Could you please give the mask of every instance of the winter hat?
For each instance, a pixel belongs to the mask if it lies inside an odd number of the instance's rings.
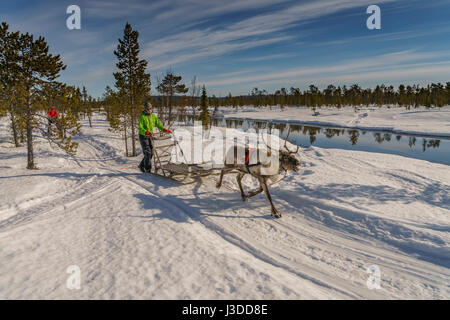
[[[147,110],[152,109],[152,105],[148,102],[147,101],[144,105],[144,109]]]

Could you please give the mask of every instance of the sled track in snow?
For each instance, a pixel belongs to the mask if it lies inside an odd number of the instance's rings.
[[[116,182],[96,184],[95,181],[101,178],[101,172],[96,175],[79,184],[73,189],[67,190],[52,200],[37,204],[26,210],[13,208],[17,212],[8,218],[0,221],[0,232],[5,232],[12,229],[26,224],[33,221],[38,221],[42,219],[50,213],[54,216],[57,213],[64,212],[67,208],[86,197],[89,199],[94,195]],[[88,160],[103,166],[83,166],[83,159],[80,160],[75,157],[69,158],[73,161],[81,168],[92,168],[105,170],[109,170],[105,163],[105,160],[98,156],[98,150],[102,150],[106,149],[109,151],[114,150],[105,143],[99,143],[85,134],[84,137],[89,139],[84,140],[82,146],[88,146],[90,155],[93,157]],[[112,156],[109,160],[114,159]]]
[[[303,229],[307,234],[297,235],[301,232],[295,229],[283,220],[273,220],[267,219],[259,223],[265,224],[278,233],[283,232],[296,241],[308,241],[309,245],[321,250],[326,246],[325,258],[332,259],[332,253],[348,257],[355,263],[361,262],[365,264],[376,263],[406,277],[414,279],[421,278],[433,286],[439,287],[440,283],[445,282],[447,278],[439,268],[428,269],[425,275],[420,269],[420,265],[427,263],[422,261],[418,267],[416,264],[410,265],[410,258],[406,256],[400,256],[385,246],[396,245],[383,238],[379,239],[368,234],[369,238],[361,238],[353,235],[355,230],[346,228],[342,230],[335,224],[330,225],[319,225],[323,222],[317,219],[314,209],[322,210],[319,202],[318,207],[305,206],[307,211],[314,210],[313,217],[304,216],[313,224],[308,224],[308,228],[313,227],[319,234],[315,235],[310,229]],[[309,264],[299,261],[293,264],[291,260],[276,252],[277,247],[270,248],[254,239],[245,239],[245,235],[229,230],[234,225],[217,223],[207,218],[202,218],[202,213],[197,211],[195,213],[186,211],[184,200],[171,196],[169,201],[154,191],[150,191],[144,183],[140,183],[129,177],[124,178],[137,185],[148,193],[156,196],[178,212],[203,225],[208,231],[213,232],[229,243],[238,248],[245,251],[261,261],[282,269],[296,276],[333,291],[352,299],[366,298],[370,297],[375,299],[386,298],[386,294],[365,288],[366,273],[365,269],[360,271],[358,278],[363,280],[361,284],[337,278],[313,268]],[[290,249],[290,243],[284,243],[281,239],[279,243],[283,252]],[[291,203],[285,197],[279,197],[284,203]],[[372,241],[384,243],[380,246],[374,245]],[[333,230],[331,239],[327,240],[330,235],[329,228]],[[396,231],[396,224],[390,226]],[[381,260],[375,258],[382,256]],[[345,245],[341,242],[345,240]]]
[[[278,261],[273,257],[265,253],[263,249],[259,248],[239,237],[239,236],[228,231],[221,226],[207,219],[202,219],[200,213],[193,215],[182,208],[185,205],[177,202],[181,201],[172,196],[170,201],[165,199],[156,192],[148,190],[144,184],[135,181],[128,177],[123,177],[146,192],[154,196],[156,196],[169,207],[174,208],[176,212],[180,213],[197,222],[201,223],[207,230],[220,236],[223,240],[244,251],[263,262],[282,269],[296,276],[309,281],[315,284],[333,291],[352,299],[363,298],[357,292],[361,290],[361,288],[355,286],[350,283],[346,284],[341,284],[341,287],[333,285],[333,278],[326,276],[317,274],[314,270],[308,268],[313,275],[302,272],[294,269],[285,263]],[[374,291],[373,298],[380,298],[383,296],[377,294]]]
[[[18,213],[0,222],[0,232],[4,232],[21,226],[33,221],[34,222],[54,217],[57,213],[62,213],[75,204],[80,202],[85,203],[99,197],[103,196],[100,192],[118,182],[114,181],[108,183],[96,184],[92,181],[96,178],[91,178],[79,185],[73,190],[69,190],[57,198],[35,206],[22,213]]]
[[[283,200],[287,203],[296,207],[303,206],[309,213],[308,218],[317,221],[339,233],[365,235],[369,239],[377,240],[398,248],[406,252],[414,252],[423,256],[424,260],[432,260],[433,263],[439,262],[449,269],[450,263],[445,263],[445,257],[449,255],[450,251],[443,240],[441,238],[408,228],[406,226],[397,224],[388,219],[369,216],[357,211],[332,205],[325,204],[320,201],[312,202],[306,194],[299,201],[294,197],[288,199],[280,194],[275,193],[276,197]],[[415,239],[414,243],[408,242],[408,239]]]

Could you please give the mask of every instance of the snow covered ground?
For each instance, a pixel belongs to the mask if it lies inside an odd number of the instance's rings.
[[[0,299],[9,299],[313,299],[450,299],[450,171],[448,166],[392,155],[310,147],[299,151],[303,166],[301,173],[292,173],[283,181],[271,188],[275,205],[284,216],[280,219],[271,218],[267,198],[261,194],[244,203],[234,188],[215,189],[215,178],[209,177],[183,184],[153,175],[143,175],[135,169],[141,158],[124,158],[121,137],[109,132],[103,116],[96,116],[91,129],[84,121],[77,157],[70,157],[50,148],[42,138],[36,139],[35,149],[39,170],[26,171],[26,148],[16,148],[9,142],[6,119],[0,120]],[[81,290],[69,290],[65,284],[70,275],[66,271],[70,265],[79,266],[81,273]],[[369,289],[367,267],[377,265],[381,273],[380,289]],[[428,128],[439,134],[450,131],[448,126]],[[436,123],[450,112],[446,109],[435,116]],[[235,185],[233,177],[228,177],[227,186]],[[399,128],[406,129],[404,121]]]
[[[323,107],[316,110],[320,115],[313,115],[311,108],[299,107],[287,107],[282,110],[278,107],[264,107],[260,108],[244,107],[233,111],[231,108],[220,108],[218,114],[230,119],[269,120],[274,120],[284,122],[323,125],[328,126],[354,128],[371,130],[385,130],[397,133],[409,133],[445,137],[450,137],[450,106],[446,106],[440,109],[438,108],[427,109],[423,107],[415,109],[406,110],[398,107],[394,108],[362,107],[358,108],[355,113],[354,108],[348,107],[340,109]]]

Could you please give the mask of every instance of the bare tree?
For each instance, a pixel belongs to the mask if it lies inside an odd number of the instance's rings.
[[[196,77],[195,75],[191,81],[191,85],[190,89],[191,95],[190,103],[193,111],[193,118],[195,121],[196,117],[196,109],[198,105],[198,99],[200,95],[201,87],[199,84],[197,87],[196,82]]]

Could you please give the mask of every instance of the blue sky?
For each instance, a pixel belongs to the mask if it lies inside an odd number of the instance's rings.
[[[188,86],[193,76],[197,76],[198,83],[206,85],[209,95],[248,94],[254,86],[271,92],[282,87],[299,87],[304,90],[312,83],[322,88],[331,83],[337,85],[358,83],[364,87],[372,87],[378,84],[423,84],[450,81],[450,0],[425,1],[421,0],[295,0],[157,0],[153,1],[135,0],[91,0],[87,1],[43,0],[2,0],[0,6],[0,20],[9,23],[12,29],[44,36],[50,44],[52,52],[60,54],[68,67],[59,80],[79,86],[85,85],[94,97],[102,96],[106,85],[113,86],[116,59],[113,52],[128,20],[140,33],[141,57],[149,61],[149,71],[152,76],[152,94],[156,94],[155,83],[169,69],[182,76]],[[81,7],[82,30],[67,30],[66,25],[66,9],[71,3]],[[381,30],[368,30],[366,26],[366,7],[376,3],[381,9]]]

